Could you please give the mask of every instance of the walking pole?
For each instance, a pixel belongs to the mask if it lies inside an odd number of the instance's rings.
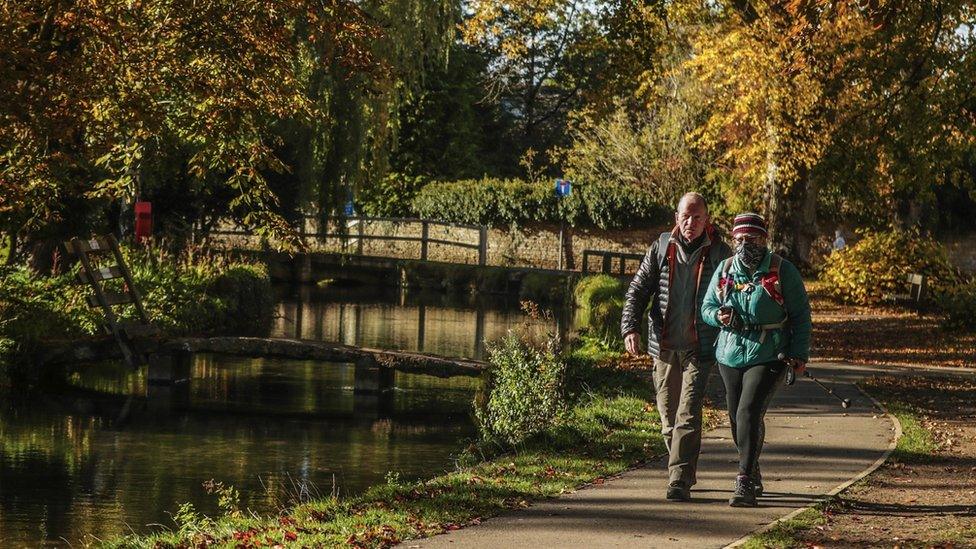
[[[832,389],[828,387],[811,375],[809,371],[805,370],[804,369],[803,376],[810,379],[814,382],[829,394],[840,401],[843,408],[849,408],[851,404],[850,399],[840,397]],[[787,363],[786,381],[786,385],[792,385],[795,381],[795,373],[792,366]],[[776,357],[780,360],[785,362],[785,354],[781,353]]]

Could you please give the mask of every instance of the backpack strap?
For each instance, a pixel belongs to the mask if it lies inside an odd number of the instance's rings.
[[[718,283],[717,293],[721,303],[725,302],[727,294],[728,282],[728,278],[733,258],[730,257],[723,260],[721,266],[721,274]]]
[[[785,303],[785,299],[782,293],[782,288],[780,278],[780,269],[783,259],[782,257],[774,253],[771,257],[769,270],[763,277],[761,281],[761,285],[768,295],[782,307]]]
[[[665,232],[660,235],[658,243],[658,255],[659,267],[663,267],[669,258],[670,250],[669,248],[670,244],[671,232]]]

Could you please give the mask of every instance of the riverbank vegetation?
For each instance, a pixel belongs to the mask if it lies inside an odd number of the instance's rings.
[[[263,265],[241,260],[234,260],[193,249],[180,254],[169,253],[157,248],[136,248],[124,246],[122,250],[148,315],[153,323],[168,335],[259,335],[270,329],[273,312],[273,299],[269,277]],[[0,367],[4,374],[16,378],[25,375],[32,364],[31,356],[44,342],[91,337],[101,333],[103,313],[87,304],[86,298],[91,292],[90,288],[75,281],[79,266],[75,264],[56,277],[38,276],[25,267],[4,267],[0,283]],[[135,317],[134,307],[130,305],[115,309],[122,319]]]
[[[596,275],[582,278],[577,284],[574,291],[576,321],[579,328],[588,337],[594,338],[602,342],[607,346],[615,346],[621,349],[623,344],[620,332],[620,320],[622,315],[626,284],[618,278],[607,275]]]
[[[223,517],[203,517],[186,505],[174,516],[176,526],[164,533],[113,540],[108,547],[254,546],[277,543],[287,546],[335,546],[386,547],[411,538],[424,537],[473,524],[505,510],[523,507],[533,500],[559,495],[591,482],[598,483],[665,450],[650,385],[640,372],[619,367],[620,354],[577,342],[571,348],[558,353],[552,338],[536,341],[512,333],[492,346],[492,373],[476,401],[481,436],[470,443],[459,458],[454,471],[429,479],[405,482],[392,472],[386,484],[373,487],[355,498],[297,502],[274,517],[254,517],[227,503]],[[531,413],[515,413],[515,408]]]

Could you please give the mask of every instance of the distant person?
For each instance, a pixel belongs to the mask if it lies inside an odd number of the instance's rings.
[[[793,264],[768,250],[766,224],[762,217],[752,212],[735,216],[732,235],[735,255],[715,269],[700,313],[706,322],[721,329],[716,348],[716,357],[726,389],[728,411],[733,438],[739,453],[739,465],[730,506],[754,508],[763,491],[759,462],[765,434],[764,417],[769,403],[788,367],[802,374],[808,360],[811,331],[811,317],[808,297],[799,271]]]
[[[701,446],[702,408],[707,379],[714,363],[714,344],[719,330],[703,322],[699,312],[705,294],[707,282],[722,261],[731,255],[731,247],[723,242],[710,223],[706,201],[699,193],[689,193],[680,198],[675,215],[675,228],[661,235],[650,247],[628,289],[622,314],[621,329],[627,352],[633,355],[641,354],[641,318],[648,305],[648,349],[654,360],[654,381],[663,434],[669,454],[669,482],[665,498],[674,501],[690,500],[690,489],[696,482],[696,467]]]
[[[833,242],[832,247],[834,251],[841,250],[846,247],[846,241],[840,228],[835,231],[835,239]]]

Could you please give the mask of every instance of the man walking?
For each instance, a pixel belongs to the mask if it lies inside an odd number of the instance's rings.
[[[733,250],[719,238],[711,224],[705,199],[699,193],[687,193],[680,199],[675,215],[675,226],[671,232],[663,233],[650,247],[627,291],[621,323],[621,329],[627,352],[636,355],[642,353],[640,339],[641,317],[648,304],[648,350],[654,360],[654,380],[663,433],[669,454],[669,481],[666,498],[675,501],[689,501],[691,488],[696,482],[696,467],[701,445],[702,408],[707,379],[715,361],[714,344],[719,330],[704,322],[700,314],[701,305],[714,271]]]

